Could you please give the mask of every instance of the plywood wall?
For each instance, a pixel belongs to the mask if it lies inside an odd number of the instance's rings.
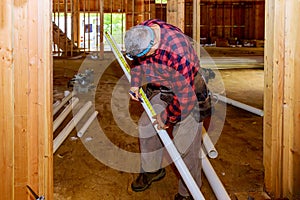
[[[51,39],[51,3],[47,1],[34,0],[28,1],[21,1],[5,0],[0,2],[0,93],[0,131],[1,135],[0,146],[0,168],[1,172],[0,181],[0,199],[6,199],[23,200],[29,198],[29,192],[26,186],[29,185],[38,194],[45,195],[47,199],[52,199],[52,130],[52,106],[52,80],[50,43]]]
[[[299,8],[300,10],[300,1],[296,0],[285,1],[277,0],[266,0],[266,25],[265,29],[266,33],[265,58],[265,77],[264,118],[264,154],[265,182],[266,190],[273,198],[279,198],[300,199],[300,127],[300,72],[299,68],[300,64],[300,37],[299,39],[300,26],[298,21],[300,17]]]

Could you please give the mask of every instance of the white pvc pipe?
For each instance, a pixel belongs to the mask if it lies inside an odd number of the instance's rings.
[[[64,95],[65,97],[69,95],[70,93],[70,91],[66,90],[65,92],[64,90]]]
[[[98,111],[95,111],[89,118],[79,131],[77,134],[77,135],[79,138],[83,136],[87,129],[91,124],[98,114]]]
[[[53,123],[53,133],[56,130],[65,119],[71,111],[79,101],[80,100],[76,97],[71,99],[71,103],[67,106],[65,108],[55,120]]]
[[[257,115],[261,116],[265,115],[264,114],[263,110],[261,110],[251,106],[245,104],[231,99],[218,94],[214,94],[218,99],[219,100],[223,102],[240,108],[248,111]]]
[[[218,177],[211,164],[206,156],[203,156],[201,160],[202,162],[202,168],[205,175],[210,185],[213,190],[216,197],[220,200],[229,200],[231,199],[228,194],[219,178]],[[202,154],[204,154],[203,150],[202,149]]]
[[[72,92],[68,95],[62,99],[61,103],[57,106],[53,108],[53,115],[54,115],[61,109],[63,105],[73,97],[76,93],[74,90],[73,92]]]
[[[60,104],[60,100],[57,100],[53,105],[53,109],[59,105]]]
[[[204,128],[202,130],[202,137],[204,148],[206,152],[210,158],[216,158],[218,155],[218,153],[216,149],[209,136]]]
[[[189,171],[181,157],[172,141],[169,136],[166,130],[158,130],[156,125],[154,127],[159,136],[168,152],[175,165],[193,197],[196,200],[201,200],[205,199],[194,179],[191,175]],[[129,81],[130,82],[131,81],[131,77],[129,71],[130,69],[123,55],[119,49],[116,43],[110,34],[108,32],[104,35],[112,48],[112,50],[120,65]],[[153,116],[156,115],[156,114],[150,102],[142,89],[140,89],[140,92],[142,96],[143,102],[141,102],[142,105],[152,123],[154,122]]]
[[[53,153],[57,152],[56,151],[63,142],[67,137],[69,134],[77,124],[82,118],[92,105],[91,101],[88,101],[76,114],[73,118],[65,127],[59,134],[60,135],[56,136],[53,142]]]

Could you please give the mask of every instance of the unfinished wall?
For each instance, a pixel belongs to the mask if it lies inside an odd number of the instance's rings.
[[[264,40],[264,9],[265,1],[263,0],[250,1],[246,0],[229,0],[225,1],[215,0],[216,1],[201,0],[200,2],[201,28],[200,33],[202,38],[207,38],[207,43],[212,43],[218,39],[231,39],[236,38],[242,40],[248,39],[249,40]],[[185,17],[185,33],[190,36],[192,36],[193,14],[194,5],[192,0],[186,0],[185,3],[185,8],[186,12]]]
[[[72,24],[74,32],[71,38],[70,44],[78,43],[79,25],[79,12],[86,13],[100,13],[100,21],[103,17],[103,13],[126,13],[126,29],[127,29],[145,20],[152,18],[156,18],[164,20],[179,27],[182,30],[190,37],[196,37],[195,33],[200,34],[198,37],[203,39],[203,43],[213,43],[218,40],[225,40],[232,44],[236,44],[238,39],[240,44],[247,40],[252,40],[252,45],[263,46],[264,34],[264,20],[265,0],[201,0],[197,1],[189,0],[182,1],[174,0],[170,0],[167,4],[155,4],[155,0],[119,0],[115,1],[89,0],[53,0],[53,12],[73,13]],[[195,3],[199,3],[200,7],[196,14],[199,18],[200,22],[200,26],[196,26],[199,31],[192,30],[196,20],[194,12]],[[67,47],[69,42],[65,42]],[[64,49],[70,49],[69,46]],[[103,38],[102,30],[101,32]]]
[[[50,49],[51,33],[51,3],[47,1],[34,0],[30,1],[21,1],[5,0],[0,2],[0,77],[0,130],[1,134],[0,147],[0,199],[11,200],[20,200],[29,199],[30,194],[26,186],[29,185],[38,195],[45,195],[46,199],[52,199],[52,188],[53,184],[52,165],[52,92],[51,53]]]

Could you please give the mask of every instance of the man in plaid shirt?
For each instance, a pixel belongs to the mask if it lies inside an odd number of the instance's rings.
[[[195,93],[195,78],[198,74],[200,67],[199,59],[190,42],[187,36],[184,35],[180,29],[161,20],[151,19],[133,27],[125,33],[125,44],[127,57],[133,60],[131,72],[131,85],[130,92],[131,98],[138,101],[140,95],[138,91],[141,86],[147,86],[146,93],[152,104],[157,114],[154,124],[157,124],[157,129],[165,129],[169,132],[172,132],[173,141],[182,158],[199,187],[201,186],[201,168],[199,156],[201,145],[201,137],[202,123],[200,120],[197,97]],[[153,181],[161,180],[165,175],[165,166],[170,163],[162,163],[163,146],[153,126],[144,112],[139,121],[139,128],[142,166],[140,176],[131,184],[133,191],[143,191],[149,187]],[[175,196],[175,200],[186,199],[193,199],[182,179],[180,177],[178,192]]]

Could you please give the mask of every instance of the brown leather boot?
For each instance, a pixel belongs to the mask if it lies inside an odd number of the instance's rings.
[[[146,190],[151,184],[152,182],[160,180],[164,177],[166,173],[164,167],[156,172],[150,172],[140,173],[136,180],[131,184],[131,187],[133,191],[138,192]]]

